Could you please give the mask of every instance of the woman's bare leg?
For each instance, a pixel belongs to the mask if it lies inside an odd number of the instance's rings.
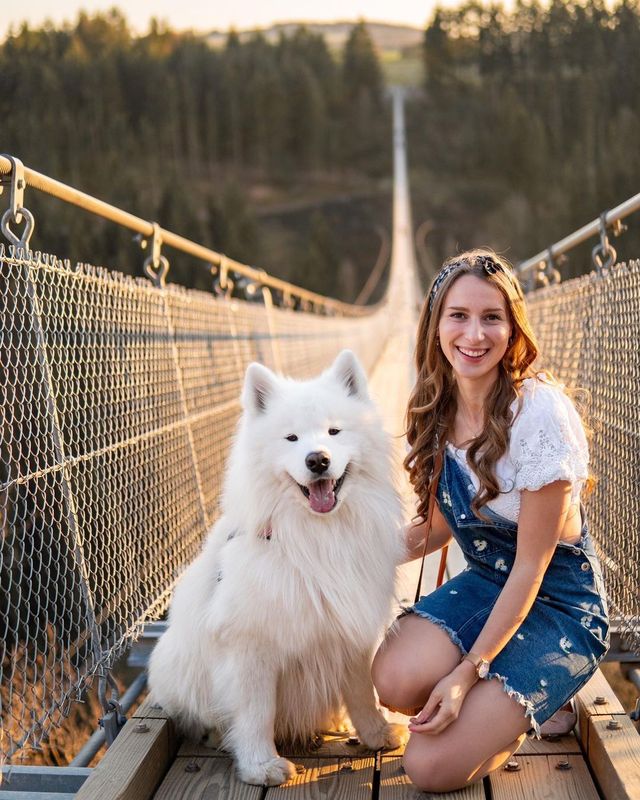
[[[376,654],[372,666],[372,678],[381,702],[396,709],[412,709],[425,704],[432,689],[441,678],[451,672],[461,659],[460,650],[451,641],[447,633],[430,621],[415,614],[408,614],[395,622]]]
[[[458,789],[481,778],[506,762],[519,746],[531,724],[525,716],[523,707],[507,695],[498,679],[478,681],[465,698],[459,718],[439,734],[412,734],[406,749],[404,759],[405,772],[421,790],[437,792]],[[429,620],[410,613],[396,622],[375,656],[372,668],[373,680],[382,702],[397,709],[412,709],[425,704],[434,685],[460,662],[460,651],[451,641],[447,633]]]
[[[404,765],[407,775],[422,791],[441,792],[459,789],[481,778],[504,763],[519,746],[532,723],[525,716],[523,707],[507,695],[498,679],[479,681],[469,692],[464,701],[459,718],[439,734],[416,733],[411,736],[405,752]]]

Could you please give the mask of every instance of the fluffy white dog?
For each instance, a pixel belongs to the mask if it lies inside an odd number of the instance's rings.
[[[292,762],[278,756],[275,741],[308,742],[318,730],[336,727],[344,704],[362,742],[372,749],[398,746],[399,738],[377,709],[370,672],[373,651],[390,612],[396,567],[401,555],[401,507],[392,480],[389,442],[367,391],[365,374],[353,353],[344,350],[323,375],[303,383],[280,377],[258,363],[248,366],[242,397],[243,412],[230,456],[222,498],[222,516],[212,530],[202,553],[185,572],[177,587],[169,615],[169,625],[152,654],[149,671],[151,694],[188,734],[217,733],[234,756],[241,780],[254,784],[279,785],[296,773]]]

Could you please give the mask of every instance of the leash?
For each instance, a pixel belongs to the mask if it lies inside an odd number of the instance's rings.
[[[431,532],[433,515],[436,502],[436,496],[439,479],[442,469],[443,458],[441,450],[436,455],[434,463],[433,475],[430,484],[430,493],[428,510],[426,524],[426,530],[421,565],[416,589],[415,604],[420,598],[422,580],[425,560],[428,548],[429,537]],[[443,583],[448,551],[448,545],[445,545],[441,550],[440,560],[436,584],[436,588],[440,587]]]

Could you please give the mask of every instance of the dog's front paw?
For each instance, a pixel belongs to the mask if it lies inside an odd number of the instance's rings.
[[[292,778],[296,773],[296,768],[294,764],[285,758],[277,757],[264,762],[238,765],[239,776],[242,781],[251,784],[258,785],[275,786],[284,783]]]
[[[372,730],[365,731],[359,730],[358,735],[362,743],[370,749],[375,750],[383,749],[388,750],[396,749],[406,744],[408,737],[408,732],[405,726],[395,723],[390,723],[384,722]]]

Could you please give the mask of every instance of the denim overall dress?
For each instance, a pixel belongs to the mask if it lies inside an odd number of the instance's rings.
[[[498,677],[507,693],[523,706],[532,726],[530,733],[539,736],[539,726],[568,701],[593,674],[608,648],[609,621],[601,571],[583,515],[581,538],[577,545],[559,542],[533,605],[524,621],[508,643],[492,662],[487,679]],[[481,511],[491,522],[477,518],[470,507],[475,491],[469,476],[451,454],[445,450],[437,495],[439,507],[464,555],[467,565],[463,571],[404,611],[424,617],[445,630],[464,655],[469,652],[483,627],[513,567],[516,549],[517,524],[500,516],[485,505]]]

